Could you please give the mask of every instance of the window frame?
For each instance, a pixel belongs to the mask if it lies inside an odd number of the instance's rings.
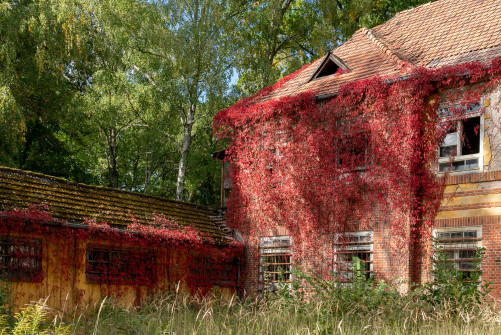
[[[86,247],[85,258],[85,273],[87,282],[95,284],[112,284],[135,285],[146,285],[156,282],[156,256],[154,252],[150,251],[145,251],[111,245],[102,245],[89,243]],[[130,264],[132,259],[142,264],[148,264],[146,276],[131,271]],[[118,265],[112,261],[112,255],[119,255],[118,258],[123,258],[126,270],[123,272],[118,272],[108,268]],[[108,261],[96,260],[89,260],[91,252],[109,253]],[[92,263],[97,264],[97,268],[93,268]],[[103,263],[108,265],[103,267]],[[98,267],[101,263],[101,268]]]
[[[6,280],[16,282],[41,282],[43,278],[42,269],[43,247],[43,242],[41,238],[14,237],[12,236],[2,236],[0,239],[0,274],[5,277]],[[16,247],[28,248],[29,257],[24,257],[25,262],[27,260],[32,264],[23,271],[22,267],[16,269],[13,263],[19,264],[24,259],[21,257],[16,257],[15,252],[18,251],[10,250]]]
[[[483,98],[476,105],[474,110],[465,114],[462,118],[455,118],[448,113],[449,107],[440,108],[438,112],[442,123],[449,122],[456,122],[456,156],[441,157],[441,148],[446,147],[442,145],[443,142],[439,144],[438,151],[438,159],[437,170],[439,174],[447,173],[460,173],[476,171],[483,172],[484,152],[484,128],[485,120],[482,105],[483,107]],[[462,155],[462,151],[463,143],[462,139],[464,130],[463,121],[467,119],[471,119],[479,116],[479,152],[474,154]],[[478,166],[473,168],[468,168],[455,170],[451,169],[453,164],[456,162],[465,162],[474,159],[478,159]],[[446,163],[448,165],[443,171],[440,167]]]
[[[469,270],[460,268],[460,262],[470,262],[474,260],[473,258],[459,258],[461,251],[476,251],[482,248],[482,242],[483,238],[482,231],[482,226],[462,226],[460,227],[444,227],[434,228],[432,232],[434,246],[432,250],[434,254],[438,251],[450,252],[454,252],[454,258],[448,261],[454,264],[455,269],[462,272],[466,272],[477,271],[474,269]],[[448,248],[437,249],[436,245],[443,247],[444,243],[440,243],[440,239],[438,237],[440,233],[457,232],[470,232],[475,230],[477,237],[471,238],[450,239],[449,242]],[[474,242],[475,248],[470,247]],[[464,244],[467,248],[461,248]]]
[[[266,292],[273,292],[285,287],[290,287],[293,278],[292,271],[292,242],[290,236],[286,235],[277,236],[259,237],[259,260],[258,283],[258,291],[260,295],[264,294]],[[266,263],[264,262],[266,257],[284,257],[284,262],[276,262]],[[283,272],[285,276],[284,281],[277,277],[282,274],[282,271],[277,271],[279,267],[281,270],[285,264],[286,270]],[[276,266],[275,271],[267,271],[265,266]],[[267,274],[271,274],[273,280],[267,279]]]
[[[336,234],[334,241],[334,255],[333,272],[341,284],[351,284],[355,276],[353,269],[347,270],[342,268],[342,264],[353,264],[353,261],[340,260],[340,255],[352,255],[352,259],[355,254],[365,253],[368,254],[369,261],[363,260],[366,266],[365,273],[366,271],[366,280],[374,275],[374,231],[357,231],[355,232],[349,232]],[[359,238],[362,236],[369,236],[368,241],[346,242],[340,241],[348,236],[353,236]],[[361,246],[359,247],[367,246],[369,249],[359,249],[346,250],[346,246]],[[352,274],[350,279],[350,275],[346,276],[346,279],[339,274]]]

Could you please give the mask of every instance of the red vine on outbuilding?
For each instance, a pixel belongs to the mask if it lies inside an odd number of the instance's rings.
[[[126,227],[117,228],[89,219],[79,225],[72,225],[63,220],[55,219],[49,212],[48,205],[31,205],[26,209],[16,209],[0,212],[0,239],[7,241],[21,241],[23,245],[14,256],[16,262],[3,267],[4,275],[18,271],[20,266],[26,266],[25,276],[5,279],[13,281],[24,281],[41,283],[50,276],[51,282],[47,284],[56,288],[57,283],[69,283],[73,286],[86,287],[78,284],[102,284],[103,295],[113,295],[119,298],[128,292],[128,287],[146,287],[150,293],[173,289],[180,282],[191,294],[205,294],[215,287],[236,289],[240,285],[237,274],[239,258],[243,251],[242,244],[234,240],[222,243],[212,239],[190,225],[181,225],[162,216],[157,216],[155,225],[140,225],[131,215],[131,223]],[[29,242],[43,241],[43,252],[34,256],[27,246]],[[75,272],[84,270],[86,274],[86,283],[78,283],[80,277]],[[199,254],[209,256],[205,263],[200,262]],[[41,263],[37,265],[40,271],[34,271],[34,261]],[[40,269],[42,261],[45,266]],[[112,262],[111,267],[105,264]]]

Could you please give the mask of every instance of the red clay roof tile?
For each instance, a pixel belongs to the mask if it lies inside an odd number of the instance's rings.
[[[258,101],[269,100],[310,90],[316,91],[320,95],[335,93],[341,85],[351,81],[370,78],[375,75],[387,76],[400,74],[406,67],[419,66],[434,68],[443,66],[476,61],[487,62],[501,55],[501,0],[440,0],[401,12],[385,23],[372,29],[363,28],[359,30],[347,41],[332,53],[341,58],[352,72],[309,81],[322,59],[316,60],[305,70],[280,88],[273,91]]]

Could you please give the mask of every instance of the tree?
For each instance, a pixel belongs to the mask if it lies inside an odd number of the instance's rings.
[[[163,122],[159,124],[148,123],[150,127],[165,135],[177,148],[179,156],[175,198],[181,201],[184,196],[186,175],[190,150],[196,135],[197,125],[223,107],[222,101],[228,93],[231,65],[231,52],[230,37],[227,33],[229,21],[226,17],[228,10],[226,1],[194,0],[190,1],[168,1],[152,4],[151,8],[158,13],[143,39],[136,39],[134,49],[142,54],[142,65],[136,67],[157,91],[158,96],[167,103],[162,106]],[[178,133],[173,129],[163,129],[158,126],[173,122],[177,119]]]
[[[423,0],[402,1],[398,0],[345,0],[341,1],[321,0],[267,0],[263,1],[247,0],[233,0],[233,18],[237,22],[235,32],[238,48],[238,58],[235,66],[239,76],[238,88],[241,94],[247,96],[254,94],[260,89],[272,84],[285,75],[298,69],[304,64],[319,58],[345,41],[358,29],[365,26],[369,28],[382,23],[399,11],[407,9],[429,1]]]
[[[0,130],[1,154],[0,163],[59,176],[86,181],[90,179],[85,170],[85,163],[77,160],[74,156],[74,149],[65,142],[64,126],[72,122],[73,99],[85,74],[81,69],[82,61],[86,57],[80,54],[78,59],[74,57],[85,43],[84,38],[78,41],[70,40],[67,25],[61,23],[61,16],[54,9],[50,1],[25,0],[23,1],[3,1],[0,5],[0,61],[0,122],[2,126]],[[74,48],[69,45],[75,42]]]

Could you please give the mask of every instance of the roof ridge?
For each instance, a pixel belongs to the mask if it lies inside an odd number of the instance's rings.
[[[374,44],[389,58],[396,62],[402,68],[413,67],[416,65],[411,62],[395,52],[384,42],[380,38],[376,37],[372,30],[365,27],[363,27],[359,30]]]
[[[169,202],[174,204],[185,205],[196,208],[212,212],[216,211],[213,208],[209,207],[177,200],[171,199],[164,197],[153,195],[130,191],[114,188],[103,186],[91,185],[73,181],[71,181],[61,177],[57,177],[31,171],[8,167],[4,166],[0,166],[0,172],[14,173],[26,175],[36,178],[46,179],[50,180],[54,182],[64,183],[75,186],[80,187],[97,190],[103,190],[113,192],[117,192],[123,194],[130,194],[145,198],[157,199],[163,201]]]
[[[400,11],[396,13],[395,13],[394,17],[398,16],[401,13],[412,11],[416,9],[424,7],[430,5],[434,3],[438,3],[444,1],[442,0],[435,0],[437,1],[430,0],[429,2],[422,4],[419,5],[415,7],[410,8]]]

